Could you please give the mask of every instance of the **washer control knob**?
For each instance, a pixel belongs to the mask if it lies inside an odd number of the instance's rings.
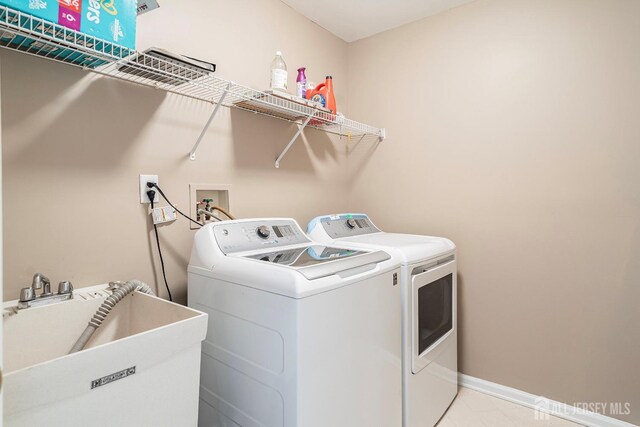
[[[346,226],[350,229],[352,229],[356,227],[356,223],[354,219],[348,219],[346,222]]]
[[[261,238],[266,239],[269,237],[271,232],[270,231],[269,227],[265,225],[261,225],[263,226],[259,226],[256,231],[257,235]]]

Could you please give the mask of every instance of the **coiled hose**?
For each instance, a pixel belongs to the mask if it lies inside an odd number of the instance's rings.
[[[117,289],[108,297],[104,301],[93,316],[87,327],[78,339],[72,348],[69,354],[77,352],[82,350],[95,332],[101,325],[117,303],[122,300],[125,296],[134,291],[139,291],[146,294],[155,295],[150,287],[142,281],[136,280],[131,280],[126,282],[113,282],[109,284],[112,286],[117,286]]]

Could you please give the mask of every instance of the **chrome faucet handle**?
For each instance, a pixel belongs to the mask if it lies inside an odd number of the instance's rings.
[[[31,301],[35,299],[35,292],[33,288],[31,287],[26,287],[21,289],[19,301],[24,302]]]
[[[63,281],[58,283],[58,294],[69,294],[73,292],[73,286],[71,282],[69,281]]]
[[[50,279],[40,273],[36,273],[33,277],[32,283],[32,287],[35,295],[35,290],[44,289],[43,290],[40,296],[47,296],[51,295]]]

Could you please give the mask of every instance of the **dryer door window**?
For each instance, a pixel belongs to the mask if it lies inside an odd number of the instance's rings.
[[[418,289],[418,355],[422,354],[432,345],[436,342],[453,328],[453,311],[452,307],[453,293],[453,275],[449,274],[433,282],[426,284]]]
[[[411,312],[411,333],[412,372],[416,374],[438,358],[442,351],[446,349],[451,341],[450,336],[455,341],[456,317],[456,260],[451,257],[439,261],[434,265],[417,267],[412,273]]]

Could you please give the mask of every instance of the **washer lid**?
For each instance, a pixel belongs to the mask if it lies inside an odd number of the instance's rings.
[[[457,248],[454,243],[446,238],[427,236],[393,233],[379,232],[377,233],[367,234],[334,240],[336,244],[342,242],[346,244],[352,243],[360,247],[375,248],[395,253],[402,258],[405,264],[411,264],[445,254],[453,251]]]
[[[366,251],[326,246],[312,245],[303,247],[291,248],[284,248],[280,250],[241,256],[244,258],[282,265],[295,269],[308,279],[312,280],[336,274],[351,269],[388,260],[392,257],[384,251]]]

